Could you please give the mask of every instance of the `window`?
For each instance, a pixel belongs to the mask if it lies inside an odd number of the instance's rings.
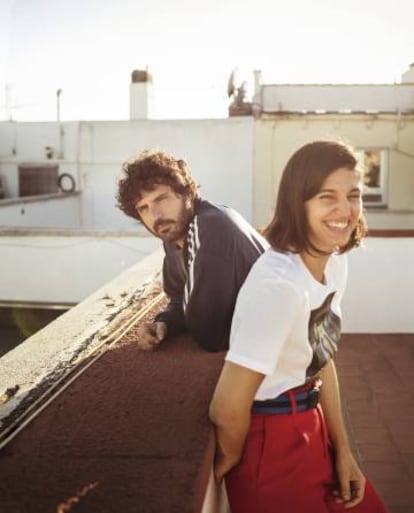
[[[386,206],[387,200],[386,194],[387,190],[388,152],[386,149],[376,148],[364,148],[357,151],[364,170],[364,192],[363,197],[365,206],[371,207],[380,206]]]

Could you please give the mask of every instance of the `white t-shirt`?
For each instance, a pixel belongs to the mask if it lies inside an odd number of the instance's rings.
[[[266,375],[257,392],[255,399],[262,400],[276,397],[287,390],[302,385],[319,371],[329,360],[337,349],[340,333],[340,301],[344,291],[347,272],[347,261],[345,255],[333,255],[329,258],[325,271],[325,285],[318,282],[311,274],[298,254],[290,253],[281,253],[269,248],[254,264],[239,293],[233,317],[227,360]]]

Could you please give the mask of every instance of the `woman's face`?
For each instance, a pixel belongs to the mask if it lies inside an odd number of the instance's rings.
[[[349,240],[353,231],[356,227],[362,211],[362,188],[361,177],[359,171],[340,168],[331,173],[324,181],[320,190],[315,196],[305,202],[305,210],[307,218],[310,242],[318,249],[324,252],[331,252],[345,245]]]

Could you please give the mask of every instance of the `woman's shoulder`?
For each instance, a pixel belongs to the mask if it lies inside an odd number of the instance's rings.
[[[284,284],[290,283],[294,286],[297,281],[298,268],[296,259],[294,254],[290,253],[283,253],[269,247],[254,263],[246,280],[246,286],[254,286],[260,283],[267,283],[274,287]]]
[[[255,264],[260,272],[269,275],[269,277],[277,277],[288,280],[292,279],[297,272],[298,268],[297,259],[297,255],[290,252],[282,252],[278,251],[273,248],[268,248],[259,258]]]
[[[266,310],[266,304],[271,305],[275,302],[283,301],[292,305],[298,305],[302,303],[303,299],[303,292],[296,277],[295,261],[291,254],[278,252],[272,249],[268,249],[259,257],[253,265],[245,281],[240,290],[237,301],[238,305],[238,309],[261,309]]]
[[[331,281],[342,281],[346,279],[348,266],[348,259],[346,254],[333,254],[330,258],[328,262],[327,268],[328,280]]]

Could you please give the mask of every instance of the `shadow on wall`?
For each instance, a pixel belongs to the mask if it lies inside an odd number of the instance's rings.
[[[61,309],[29,308],[12,307],[4,307],[0,309],[0,357],[43,328],[67,310]]]

